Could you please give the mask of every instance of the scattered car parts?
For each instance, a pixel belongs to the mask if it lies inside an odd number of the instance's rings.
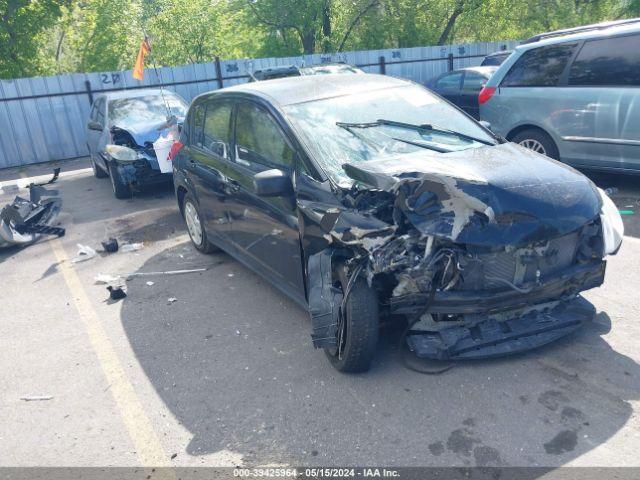
[[[48,190],[44,187],[55,182],[59,175],[60,169],[56,167],[52,179],[42,184],[31,184],[27,187],[29,191],[29,199],[18,196],[9,204],[4,206],[0,212],[0,248],[16,245],[27,245],[33,243],[43,236],[52,236],[61,237],[65,235],[65,229],[55,225],[62,205],[62,201],[56,190]]]

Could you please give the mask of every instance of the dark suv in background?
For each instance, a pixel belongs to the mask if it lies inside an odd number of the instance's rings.
[[[577,167],[598,169],[640,172],[640,19],[593,25],[537,35],[516,48],[514,52],[491,77],[479,95],[480,118],[490,123],[494,132],[533,150]]]

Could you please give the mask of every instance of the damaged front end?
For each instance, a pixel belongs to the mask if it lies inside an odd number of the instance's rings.
[[[115,125],[110,128],[111,143],[105,146],[104,153],[109,161],[113,164],[122,183],[134,188],[166,182],[170,179],[171,166],[166,160],[169,149],[162,144],[170,146],[179,136],[181,121],[174,116],[165,121],[141,125]],[[164,158],[159,158],[160,154]]]
[[[57,180],[60,169],[55,169],[52,179],[44,184],[31,184],[27,187],[29,191],[29,199],[18,196],[9,204],[5,205],[0,212],[0,248],[21,245],[29,245],[45,235],[50,235],[61,237],[65,235],[65,228],[54,226],[61,209],[62,200],[58,196],[58,192],[54,190],[48,190],[43,187]]]
[[[560,164],[548,162],[544,170],[531,171],[541,163],[514,145],[493,146],[492,159],[472,157],[483,155],[482,147],[472,155],[460,152],[425,159],[424,154],[386,161],[365,162],[362,166],[344,165],[344,170],[356,183],[340,192],[341,206],[327,209],[318,221],[327,242],[326,248],[309,258],[310,304],[314,329],[313,340],[316,347],[334,347],[346,292],[331,280],[331,257],[338,257],[348,279],[361,274],[376,291],[384,314],[404,316],[409,323],[407,346],[420,357],[438,359],[478,359],[520,352],[549,343],[579,328],[593,317],[596,309],[578,293],[602,285],[605,271],[603,230],[602,199],[589,179]],[[518,155],[522,160],[515,169],[512,162],[501,162],[500,156]]]

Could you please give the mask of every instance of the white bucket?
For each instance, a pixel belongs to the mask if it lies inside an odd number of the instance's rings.
[[[153,144],[154,149],[159,165],[160,171],[163,173],[168,173],[172,172],[172,164],[169,160],[168,157],[174,141],[170,136],[166,137],[160,136]]]

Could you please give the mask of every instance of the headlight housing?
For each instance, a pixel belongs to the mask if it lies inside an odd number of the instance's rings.
[[[132,149],[128,147],[113,144],[109,144],[105,146],[105,151],[114,159],[120,161],[134,161],[143,158],[139,153]]]
[[[618,209],[614,203],[602,189],[598,188],[598,191],[602,200],[602,205],[600,213],[601,224],[603,232],[604,254],[607,255],[616,254],[621,245],[624,234],[624,225]]]

